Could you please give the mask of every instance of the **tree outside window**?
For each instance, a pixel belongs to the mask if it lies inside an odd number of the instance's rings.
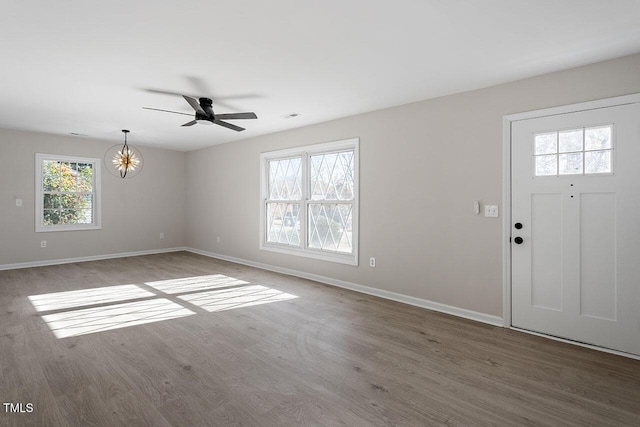
[[[37,231],[56,231],[70,229],[98,228],[96,204],[99,159],[85,159],[37,154],[37,166],[38,176],[37,184],[39,188],[38,200]]]

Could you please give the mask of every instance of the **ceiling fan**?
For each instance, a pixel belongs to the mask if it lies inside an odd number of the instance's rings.
[[[215,114],[212,107],[213,103],[211,99],[203,97],[198,99],[186,95],[182,95],[183,97],[195,111],[195,119],[182,125],[183,127],[187,126],[191,126],[197,123],[202,124],[216,124],[239,132],[246,129],[224,121],[225,120],[250,119],[257,119],[256,114],[252,112]],[[187,115],[191,115],[191,114],[180,112],[146,107],[142,107],[144,109]]]

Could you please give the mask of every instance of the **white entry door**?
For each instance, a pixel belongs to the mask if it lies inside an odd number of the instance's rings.
[[[629,353],[640,356],[640,104],[631,104],[523,120],[512,122],[511,134],[512,218],[512,326]]]

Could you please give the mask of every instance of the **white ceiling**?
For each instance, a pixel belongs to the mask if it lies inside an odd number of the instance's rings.
[[[130,143],[184,150],[190,150],[438,96],[455,93],[640,52],[640,0],[335,0],[153,1],[3,0],[0,16],[0,127],[60,134],[79,133],[93,138],[122,141],[121,128],[131,129]],[[248,129],[239,133],[217,126],[181,127],[190,117],[144,110],[143,106],[186,112],[193,112],[181,97],[153,92],[163,91],[213,97],[216,113],[255,111],[260,119],[232,122]],[[300,113],[298,118],[282,118],[291,113]]]

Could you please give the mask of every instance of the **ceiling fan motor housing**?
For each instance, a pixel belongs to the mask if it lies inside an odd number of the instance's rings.
[[[211,99],[209,98],[199,98],[199,101],[200,105],[207,115],[202,118],[205,120],[214,120],[215,118],[214,112],[212,106],[213,104]],[[196,120],[198,120],[198,114],[196,111]]]

